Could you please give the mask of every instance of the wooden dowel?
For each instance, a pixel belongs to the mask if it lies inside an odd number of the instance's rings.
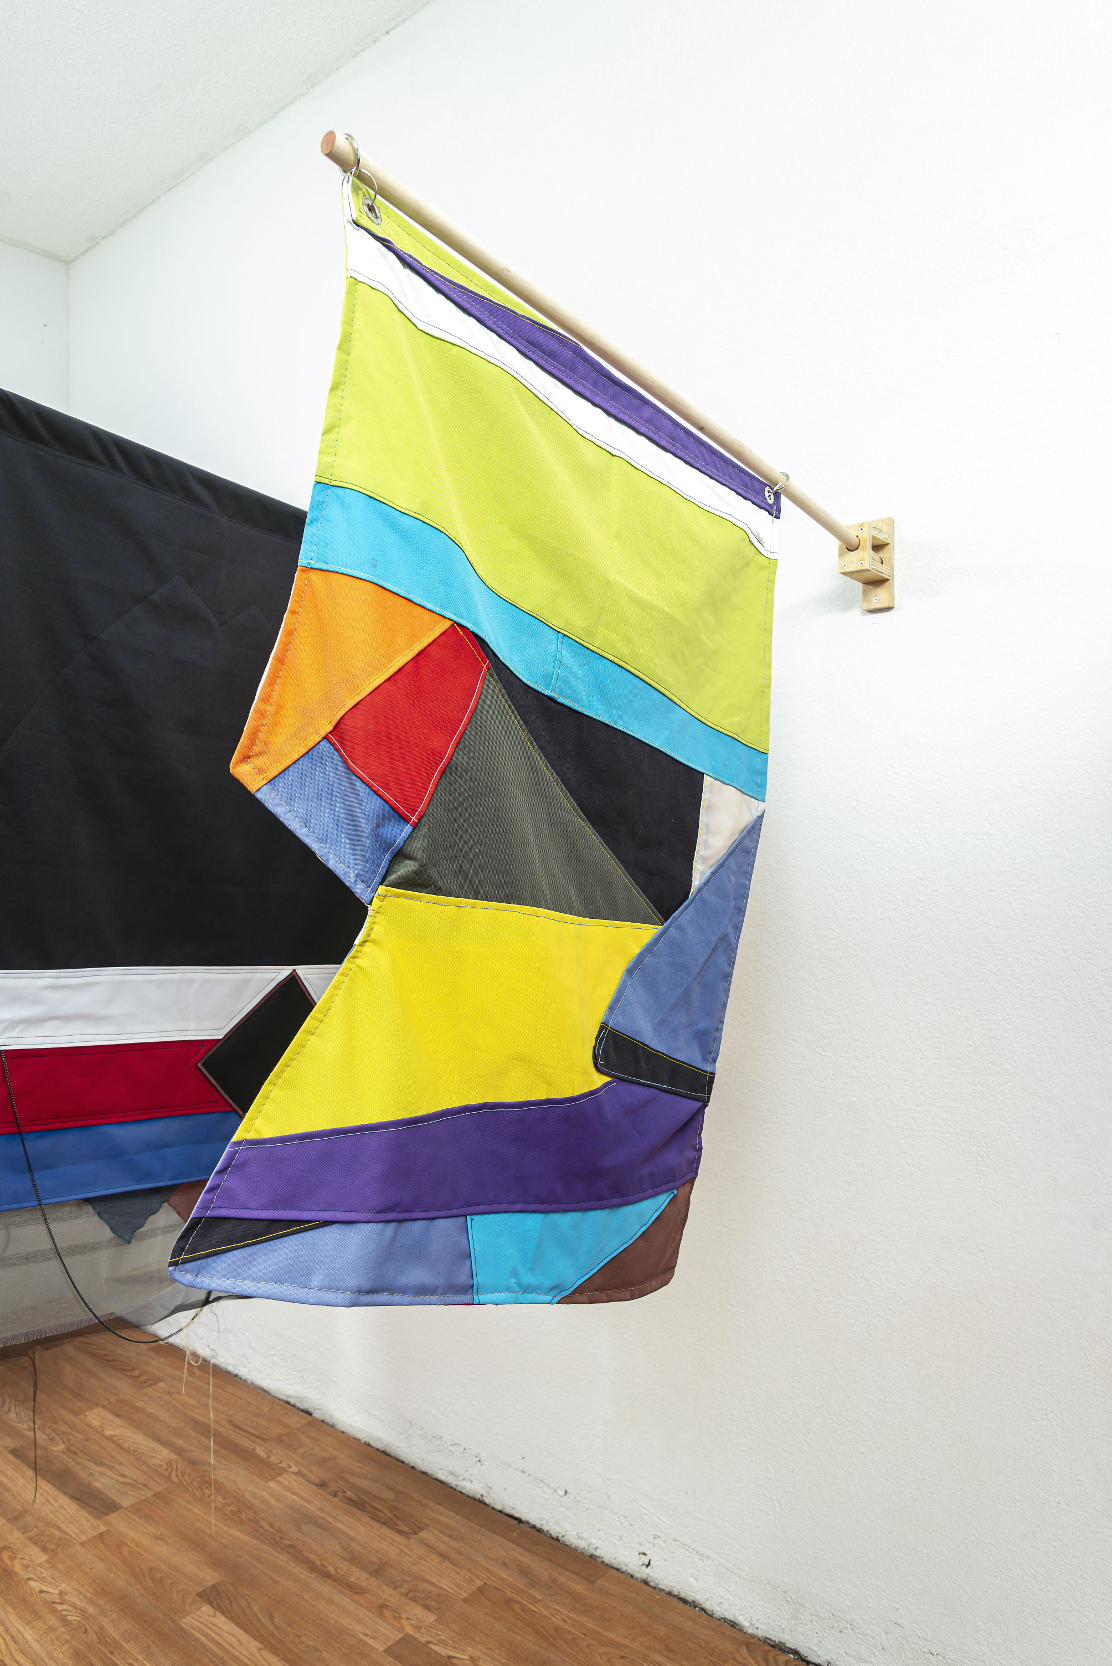
[[[349,137],[330,131],[321,140],[321,153],[347,173],[356,172],[360,179],[377,188],[379,196],[501,286],[571,336],[769,485],[780,486],[781,496],[794,504],[850,550],[859,548],[859,538],[793,482],[684,397],[671,388],[490,253],[376,165],[360,158]]]

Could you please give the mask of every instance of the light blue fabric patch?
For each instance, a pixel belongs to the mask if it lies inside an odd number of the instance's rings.
[[[465,1217],[381,1223],[330,1224],[263,1243],[242,1247],[170,1269],[170,1276],[183,1285],[240,1295],[335,1307],[394,1305],[470,1305],[474,1302],[472,1265]],[[269,1230],[267,1222],[259,1222],[260,1234]]]
[[[413,827],[350,769],[331,742],[324,739],[258,790],[255,796],[304,842],[364,901],[369,904],[393,855],[411,832]]]
[[[630,962],[604,1015],[603,1024],[658,1051],[708,1072],[714,1071],[763,818],[763,813],[751,822],[689,898]]]
[[[142,1119],[90,1126],[28,1132],[23,1136],[44,1204],[180,1184],[209,1177],[239,1126],[239,1116],[231,1111]],[[18,1133],[0,1136],[0,1210],[33,1207],[36,1202]]]
[[[766,793],[767,756],[700,721],[639,677],[501,598],[482,581],[458,544],[443,532],[356,489],[315,484],[302,545],[301,565],[369,579],[469,628],[488,641],[499,657],[525,682],[569,706],[638,737],[698,770],[763,801]]]
[[[600,1210],[472,1215],[466,1218],[474,1273],[474,1299],[477,1304],[556,1303],[639,1236],[675,1195],[673,1191],[638,1203]]]

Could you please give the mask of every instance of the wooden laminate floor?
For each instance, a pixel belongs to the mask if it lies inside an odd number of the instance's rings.
[[[210,1474],[209,1368],[189,1367],[183,1394],[184,1355],[173,1346],[139,1348],[100,1333],[38,1352],[38,1497],[34,1504],[30,1360],[0,1361],[0,1660],[4,1666],[205,1666],[442,1666],[445,1661],[478,1666],[664,1666],[677,1662],[790,1666],[789,1657],[503,1515],[216,1369],[211,1373],[215,1437],[215,1497]]]

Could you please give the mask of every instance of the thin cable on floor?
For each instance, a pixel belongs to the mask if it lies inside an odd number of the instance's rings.
[[[142,1338],[128,1336],[114,1329],[95,1311],[77,1285],[71,1274],[54,1235],[37,1182],[18,1112],[5,1051],[0,1045],[0,1055],[9,1099],[27,1170],[41,1215],[56,1256],[75,1294],[96,1323],[118,1339],[137,1345],[161,1345],[182,1334],[196,1319],[212,1300],[213,1292],[206,1292],[205,1299],[185,1323],[169,1336]]]
[[[213,1361],[210,1353],[209,1362],[209,1376],[208,1393],[210,1424],[210,1492],[211,1514],[211,1534],[215,1537],[215,1477],[214,1442],[213,1385]]]
[[[29,1356],[33,1374],[32,1411],[33,1455],[34,1473],[34,1488],[31,1506],[33,1507],[37,1500],[38,1480],[37,1416],[38,1377],[37,1364],[37,1349],[31,1349]]]
[[[208,1358],[209,1375],[208,1386],[208,1404],[210,1423],[210,1483],[211,1533],[215,1536],[215,1475],[214,1442],[213,1377],[213,1359],[211,1354]],[[187,1372],[190,1367],[197,1369],[204,1361],[204,1356],[196,1352],[186,1344],[184,1350],[182,1389],[183,1396],[186,1391]]]

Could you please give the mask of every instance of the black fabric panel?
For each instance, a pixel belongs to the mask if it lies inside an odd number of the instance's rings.
[[[523,727],[491,671],[487,672],[475,710],[422,816],[386,872],[385,885],[440,895],[539,907],[586,918],[660,924],[659,917],[571,801]]]
[[[6,393],[0,401],[0,956],[11,969],[129,965],[265,965],[329,963],[343,959],[362,925],[365,909],[305,846],[230,776],[228,767],[279,628],[293,582],[304,516],[299,511]]]
[[[698,836],[704,775],[651,745],[594,718],[582,714],[527,685],[499,660],[486,642],[480,642],[514,708],[547,761],[595,830],[664,919],[674,913],[689,895]]]
[[[596,1038],[593,1061],[601,1074],[651,1086],[702,1102],[709,1100],[715,1079],[715,1072],[706,1072],[658,1051],[603,1024]]]
[[[207,1216],[202,1219],[189,1221],[176,1241],[169,1258],[169,1266],[183,1265],[230,1250],[311,1230],[327,1223],[280,1220],[243,1219]]]
[[[302,510],[112,434],[63,413],[0,389],[0,435],[34,446],[78,464],[103,469],[189,505],[281,539],[300,543],[305,517]]]
[[[292,973],[273,989],[200,1061],[199,1068],[241,1115],[245,1115],[264,1083],[313,1009],[314,1002],[297,975]]]

